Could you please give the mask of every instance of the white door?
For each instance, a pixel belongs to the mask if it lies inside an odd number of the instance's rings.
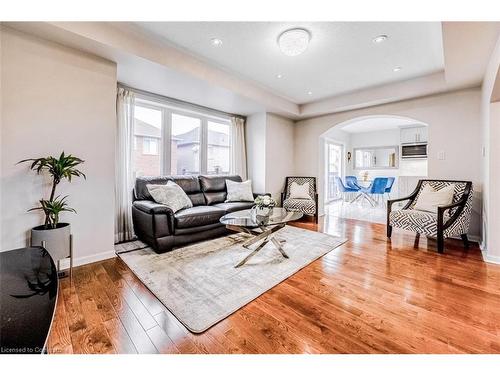
[[[336,199],[340,199],[341,197],[339,193],[339,187],[337,186],[335,177],[343,178],[343,145],[330,142],[326,142],[326,152],[327,160],[326,167],[327,165],[326,172],[327,175],[325,181],[327,182],[326,191],[326,203]]]

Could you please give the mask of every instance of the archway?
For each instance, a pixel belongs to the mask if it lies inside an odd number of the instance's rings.
[[[345,183],[345,175],[354,176],[359,179],[363,178],[363,185],[368,187],[373,179],[377,177],[394,177],[395,181],[391,193],[391,197],[402,196],[411,191],[421,177],[427,177],[427,161],[426,156],[421,154],[411,155],[411,143],[422,146],[415,148],[419,152],[426,148],[428,140],[428,124],[414,118],[392,115],[369,115],[357,117],[335,124],[319,136],[320,155],[319,160],[319,175],[318,182],[320,214],[328,213],[324,206],[339,199],[346,199],[346,195],[340,191],[337,197],[332,197],[332,191],[336,190],[333,185],[339,176]],[[332,166],[331,149],[335,147],[330,145],[338,145],[342,148],[343,156],[339,165]],[[383,211],[374,216],[372,211],[367,211],[367,217],[369,221],[383,221]],[[364,216],[363,211],[353,217]],[[352,193],[348,198],[349,203],[353,198]],[[359,161],[364,157],[365,164]],[[379,209],[383,210],[380,205],[376,205]],[[373,207],[374,202],[368,202]],[[379,158],[379,162],[372,163]]]

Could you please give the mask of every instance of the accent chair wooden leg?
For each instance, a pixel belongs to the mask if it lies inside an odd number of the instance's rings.
[[[392,232],[392,226],[388,225],[387,226],[387,237],[390,238],[391,238]]]
[[[444,237],[442,233],[438,233],[437,239],[437,243],[438,253],[443,253],[444,251]]]
[[[467,234],[462,234],[461,236],[464,246],[464,248],[468,249],[470,246],[470,245]]]

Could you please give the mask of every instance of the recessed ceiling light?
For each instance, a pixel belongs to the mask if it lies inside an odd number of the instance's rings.
[[[283,76],[282,74],[278,74],[277,73],[276,78],[280,79],[284,77]]]
[[[313,94],[312,91],[308,91],[308,95],[312,95]]]
[[[372,40],[372,41],[377,44],[381,43],[387,40],[388,38],[388,36],[386,35],[380,35],[376,37]]]
[[[212,45],[218,47],[222,45],[223,43],[221,39],[216,38],[212,38],[210,41]]]
[[[278,44],[281,50],[285,55],[290,56],[296,56],[302,53],[307,49],[311,36],[311,35],[307,30],[299,28],[287,30],[280,34],[278,38]]]
[[[394,68],[393,69],[394,72],[398,72],[402,70],[402,67],[400,66],[398,66]]]

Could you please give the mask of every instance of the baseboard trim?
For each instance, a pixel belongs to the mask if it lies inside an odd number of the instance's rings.
[[[73,267],[80,266],[116,257],[115,250],[105,252],[77,258],[73,259]],[[69,259],[61,259],[60,266],[61,270],[69,269],[70,263]]]
[[[483,260],[488,263],[496,264],[500,264],[500,256],[492,256],[488,255],[488,252],[486,247],[484,241],[482,241],[479,243],[479,247],[482,253]]]
[[[484,261],[490,263],[495,264],[499,264],[500,266],[500,256],[490,256],[485,252],[483,252],[483,257]]]

